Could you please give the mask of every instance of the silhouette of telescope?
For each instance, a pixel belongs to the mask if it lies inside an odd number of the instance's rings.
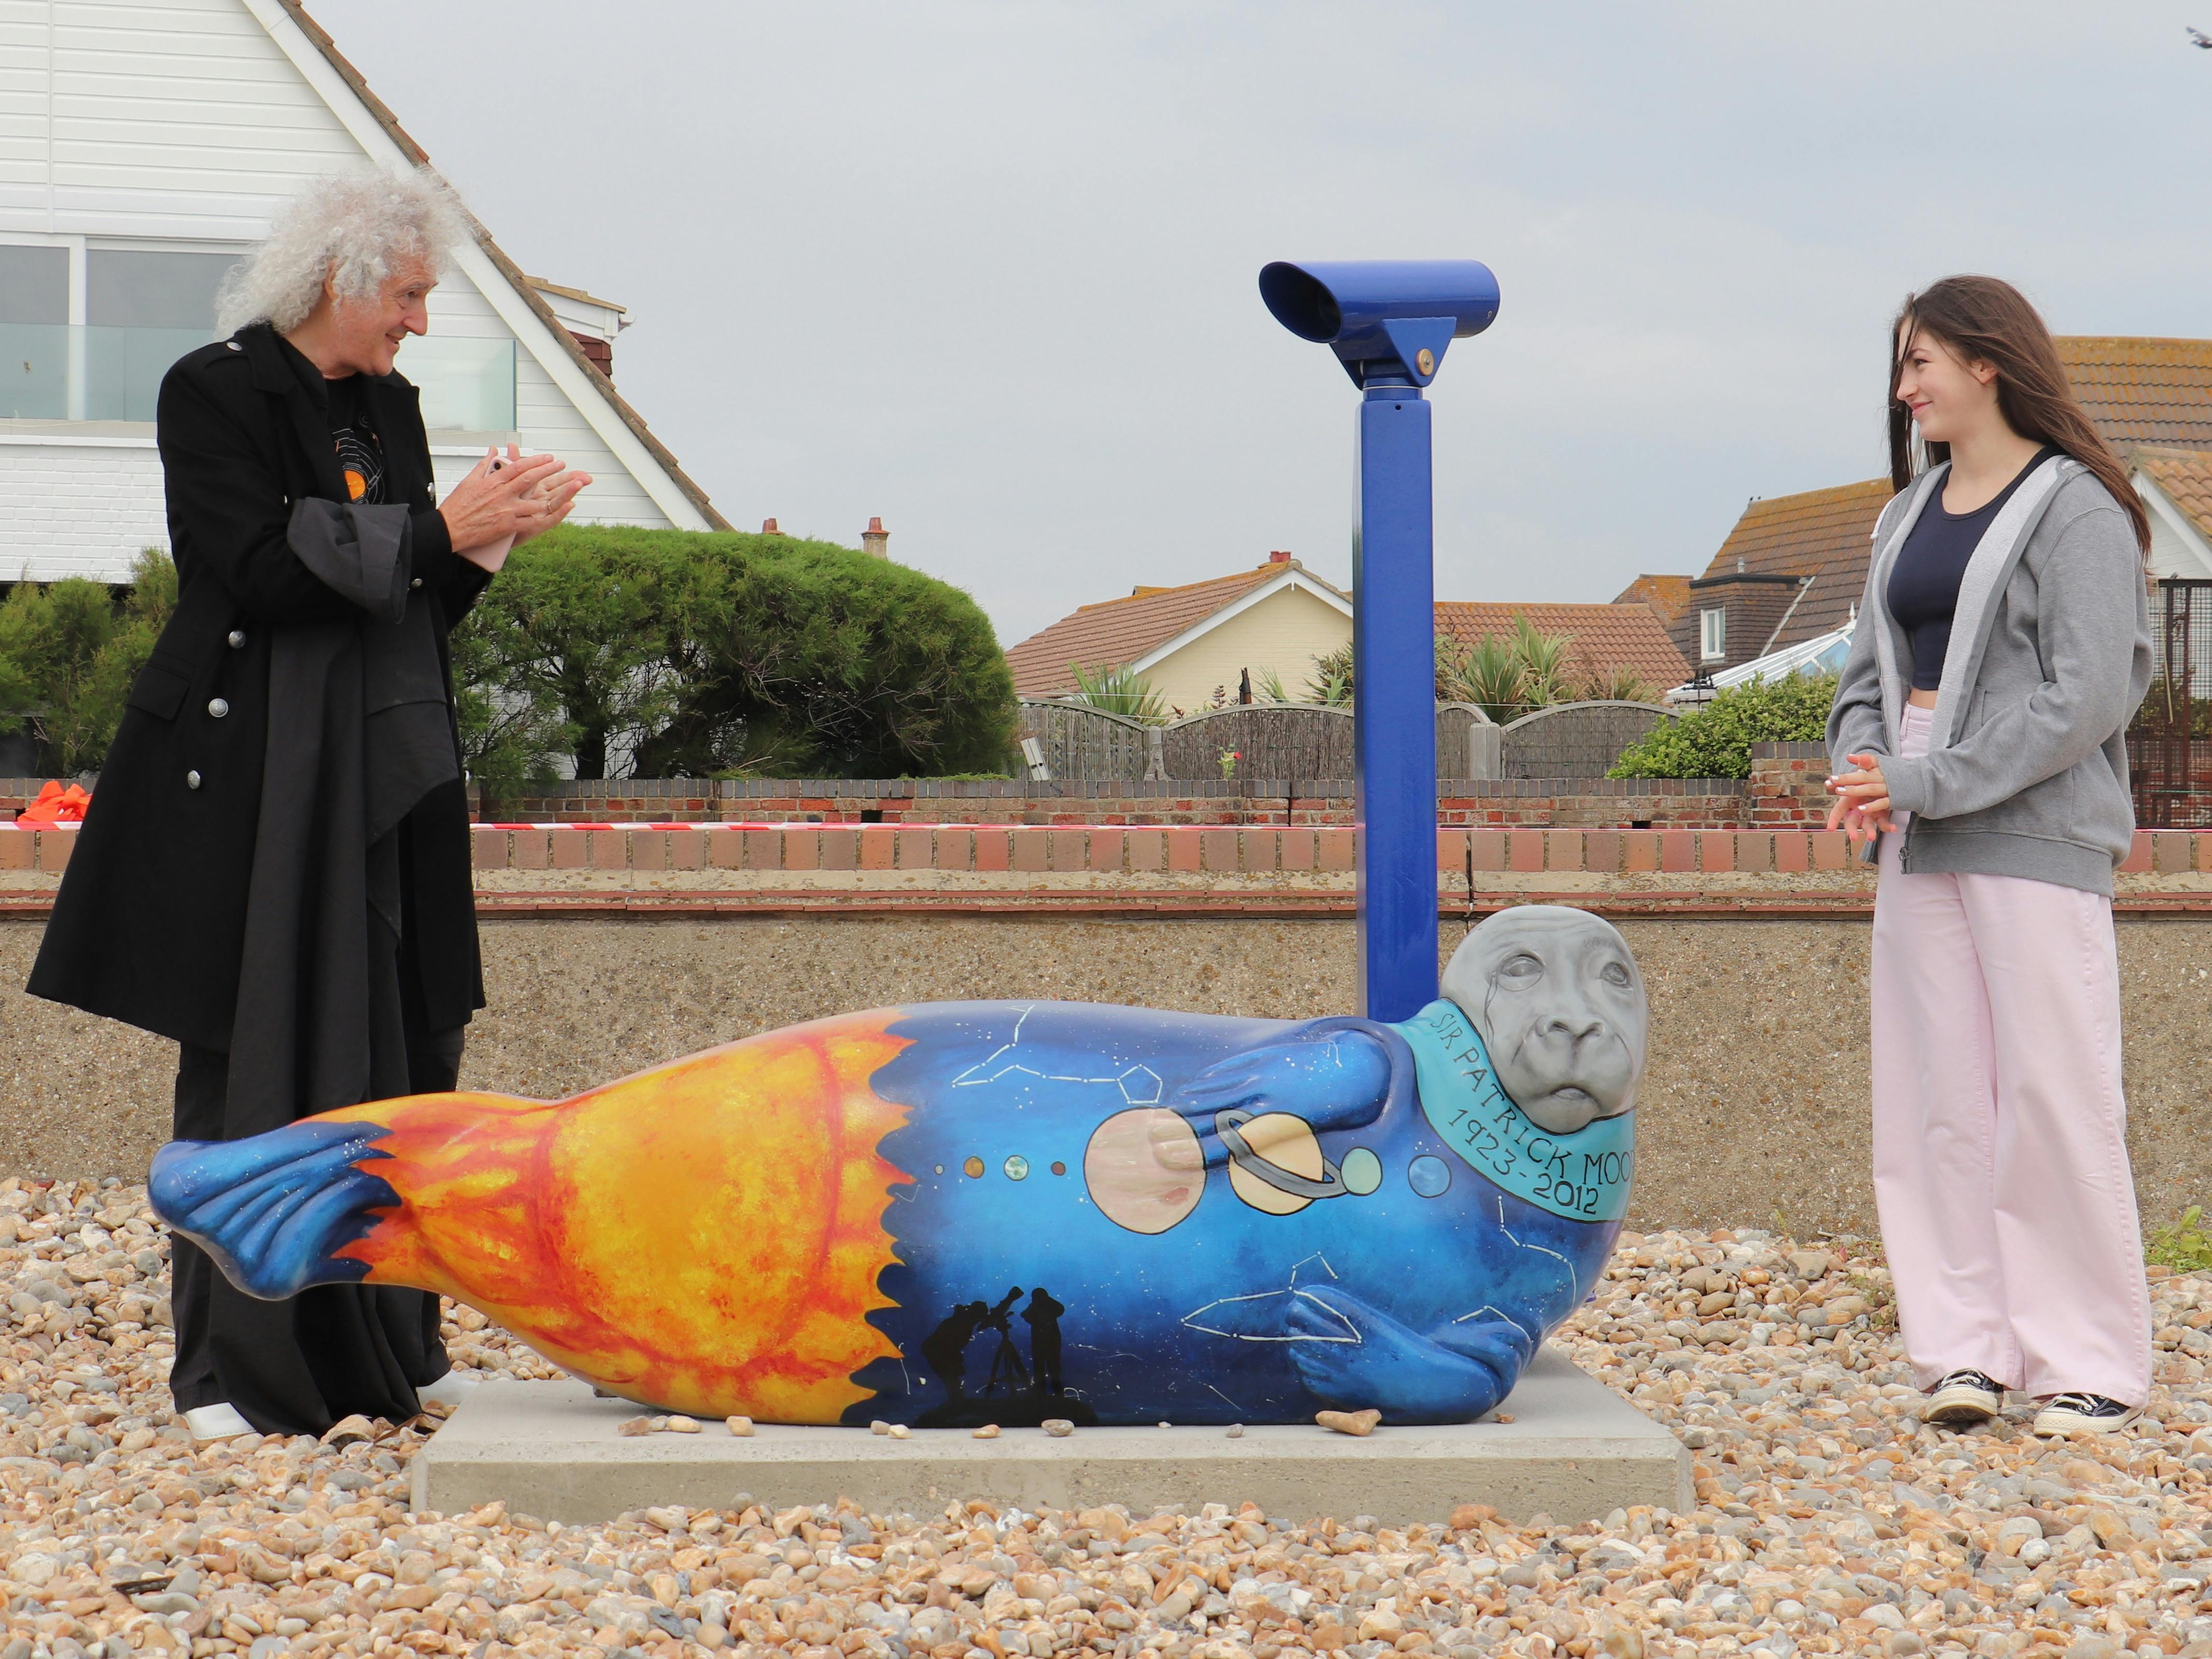
[[[1296,336],[1331,348],[1362,395],[1358,429],[1360,504],[1353,548],[1356,808],[1361,1004],[1370,1019],[1408,1019],[1437,996],[1438,930],[1433,655],[1433,490],[1430,405],[1424,397],[1452,340],[1480,333],[1497,317],[1500,289],[1489,267],[1473,260],[1269,263],[1259,274],[1260,294],[1273,317]]]

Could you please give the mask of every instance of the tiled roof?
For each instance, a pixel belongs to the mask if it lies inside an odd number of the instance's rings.
[[[471,215],[470,222],[478,245],[524,302],[548,328],[555,342],[586,373],[586,379],[713,530],[726,531],[732,528],[647,425],[641,416],[615,391],[611,382],[556,317],[537,288]],[[428,153],[400,125],[392,110],[371,90],[358,69],[339,52],[331,35],[304,9],[303,0],[277,0],[283,9],[413,164],[428,165]]]
[[[1614,604],[1644,603],[1657,613],[1662,623],[1670,624],[1690,603],[1690,576],[1676,574],[1641,574],[1613,600]]]
[[[1129,665],[1265,584],[1294,570],[1313,585],[1335,591],[1295,562],[1272,562],[1222,577],[1177,586],[1137,586],[1129,596],[1086,605],[1006,650],[1018,696],[1054,696],[1075,687],[1071,664],[1089,669]]]
[[[2074,391],[2104,435],[2114,445],[2149,444],[2202,450],[2212,449],[2212,340],[2154,337],[2059,337],[2054,342]]]
[[[1741,574],[1814,577],[1813,586],[1804,592],[1771,642],[1762,641],[1750,650],[1753,656],[1844,627],[1864,589],[1873,526],[1893,493],[1886,477],[1803,494],[1751,501],[1704,574],[1708,578]]]
[[[1686,682],[1692,671],[1666,633],[1664,623],[1648,604],[1638,602],[1609,604],[1514,604],[1474,602],[1439,602],[1435,605],[1436,632],[1467,647],[1486,636],[1507,637],[1514,632],[1516,617],[1526,617],[1533,627],[1544,635],[1571,636],[1575,643],[1571,656],[1586,668],[1605,675],[1618,668],[1628,668],[1657,691]]]
[[[2154,477],[2212,535],[2212,454],[2192,456],[2189,451],[2212,451],[2212,340],[2141,337],[2058,337],[2055,345],[2074,390],[2104,435]],[[1873,524],[1893,492],[1886,478],[1751,502],[1703,574],[1712,579],[1743,570],[1754,574],[1812,575],[1814,579],[1766,650],[1797,643],[1847,625],[1865,584]]]
[[[2131,448],[2126,457],[2135,468],[2149,476],[2170,501],[2189,518],[2199,532],[2212,539],[2212,453],[2140,446]]]

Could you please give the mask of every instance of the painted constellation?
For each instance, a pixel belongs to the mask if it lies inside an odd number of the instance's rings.
[[[1012,1036],[992,1053],[951,1079],[952,1087],[972,1087],[992,1084],[1011,1075],[1024,1075],[1040,1081],[1085,1085],[1117,1085],[1125,1103],[1130,1106],[1157,1106],[1164,1094],[1164,1083],[1157,1073],[1139,1063],[1113,1075],[1085,1076],[1048,1073],[1004,1057],[1014,1053],[1020,1046],[1022,1028],[1035,1005],[1023,1006]]]
[[[1184,1316],[1180,1322],[1194,1331],[1241,1340],[1283,1342],[1306,1341],[1359,1345],[1363,1340],[1357,1328],[1336,1310],[1298,1286],[1298,1273],[1310,1263],[1318,1263],[1331,1282],[1339,1278],[1325,1257],[1317,1253],[1292,1266],[1288,1285],[1283,1289],[1215,1299]],[[1297,1297],[1325,1312],[1344,1331],[1342,1335],[1310,1335],[1284,1332],[1279,1305],[1281,1298]]]

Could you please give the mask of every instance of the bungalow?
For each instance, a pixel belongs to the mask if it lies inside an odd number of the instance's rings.
[[[1781,497],[1753,499],[1703,574],[1686,580],[1685,599],[1668,620],[1668,633],[1684,657],[1706,672],[1729,668],[1847,627],[1864,590],[1875,522],[1893,493],[1886,477]],[[2067,337],[2056,343],[2069,380],[2094,423],[2129,465],[2134,486],[2149,509],[2152,535],[2148,572],[2152,579],[2212,580],[2212,340]],[[1683,582],[1680,577],[1643,577],[1631,594],[1648,585]],[[1666,588],[1638,595],[1663,604]]]
[[[266,233],[271,213],[309,177],[355,167],[410,168],[428,158],[297,0],[167,0],[156,10],[123,0],[72,0],[66,5],[0,6],[0,578],[125,580],[139,549],[167,541],[152,422],[154,394],[169,362],[213,336],[213,296],[225,272]],[[580,521],[709,529],[728,526],[612,384],[612,347],[623,308],[578,289],[528,276],[481,226],[430,301],[431,332],[403,348],[398,368],[420,386],[441,489],[449,487],[494,442],[554,452],[595,476],[575,513]]]

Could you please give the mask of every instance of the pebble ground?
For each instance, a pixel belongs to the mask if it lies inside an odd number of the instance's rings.
[[[348,1445],[258,1437],[195,1449],[168,1409],[165,1242],[136,1186],[0,1182],[0,1659],[119,1659],[125,1652],[285,1659],[356,1654],[641,1659],[712,1650],[848,1659],[1265,1659],[1588,1656],[2166,1654],[2212,1657],[2207,1475],[2212,1474],[2212,1279],[2154,1273],[2160,1384],[2136,1427],[2094,1442],[2039,1443],[2025,1401],[1972,1433],[1923,1426],[1890,1325],[1887,1272],[1851,1240],[1799,1244],[1756,1231],[1626,1237],[1595,1297],[1557,1339],[1572,1357],[1677,1432],[1696,1454],[1697,1508],[1507,1522],[1474,1506],[1407,1528],[1266,1516],[1229,1494],[1197,1514],[1026,1513],[970,1505],[921,1516],[864,1514],[849,1505],[787,1511],[650,1510],[611,1524],[566,1527],[491,1507],[457,1516],[410,1512],[407,1464],[434,1423],[380,1426]],[[483,1374],[553,1374],[471,1310],[452,1310],[446,1333],[459,1366]]]

